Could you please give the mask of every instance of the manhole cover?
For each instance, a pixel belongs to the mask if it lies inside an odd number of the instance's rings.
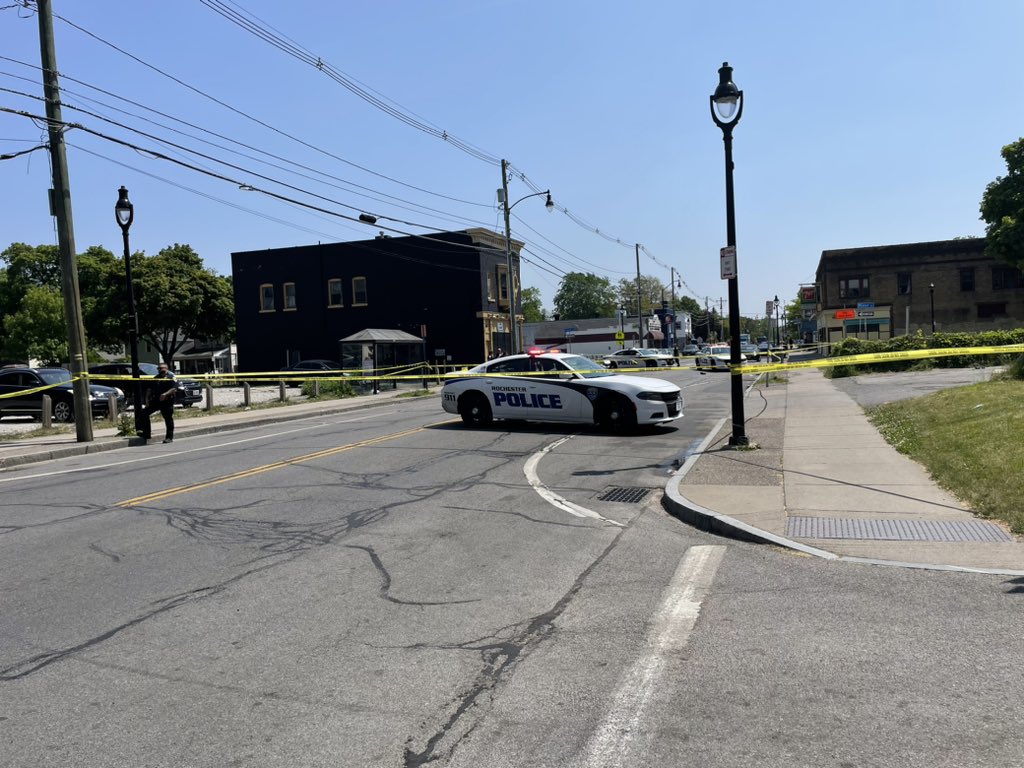
[[[598,499],[602,501],[606,501],[630,503],[639,503],[650,491],[648,488],[612,487],[601,494]]]
[[[982,521],[931,521],[900,519],[875,520],[804,517],[789,517],[787,521],[787,535],[796,538],[825,539],[846,539],[951,542],[1005,542],[1013,540],[1003,529],[994,524]]]

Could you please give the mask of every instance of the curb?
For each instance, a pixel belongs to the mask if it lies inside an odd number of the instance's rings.
[[[708,445],[729,418],[725,417],[716,424],[683,464],[667,481],[662,499],[662,505],[669,514],[701,530],[721,536],[757,544],[771,544],[800,553],[829,561],[910,569],[1011,576],[1024,576],[1024,571],[1020,570],[961,566],[888,560],[841,555],[814,547],[762,530],[729,516],[715,512],[688,499],[679,490],[683,478],[693,467]]]

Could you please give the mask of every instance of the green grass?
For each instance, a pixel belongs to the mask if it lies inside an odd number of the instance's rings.
[[[889,443],[924,466],[938,484],[964,501],[980,516],[1006,521],[1015,534],[1024,534],[1024,381],[1008,379],[943,390],[923,397],[886,404],[868,410],[869,417]]]

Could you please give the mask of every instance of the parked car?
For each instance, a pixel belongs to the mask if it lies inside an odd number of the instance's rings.
[[[42,415],[42,398],[44,394],[50,397],[54,421],[66,423],[74,421],[74,393],[71,373],[65,368],[45,368],[11,367],[0,370],[0,416],[27,415],[39,419]],[[88,389],[93,418],[106,418],[109,414],[109,395],[115,395],[118,409],[124,408],[126,395],[119,389],[90,383]]]
[[[280,370],[290,375],[283,377],[288,386],[300,387],[308,378],[345,376],[343,366],[336,361],[325,359],[310,359],[297,362]]]
[[[695,344],[685,344],[681,350],[681,354],[684,356],[696,356],[699,352],[699,347]]]
[[[706,346],[700,351],[695,360],[695,367],[699,370],[730,370],[731,360],[731,350],[729,346],[725,345]],[[740,358],[741,364],[746,361],[746,356],[741,353]]]
[[[760,353],[757,346],[751,342],[743,342],[741,345],[741,351],[748,360],[756,361],[755,362],[760,360]]]
[[[128,405],[134,405],[134,383],[130,378],[132,374],[130,363],[120,362],[93,365],[89,367],[90,382],[98,385],[118,388],[124,392]],[[174,401],[184,407],[190,407],[203,399],[203,390],[199,381],[192,379],[175,377],[177,388]],[[143,391],[143,402],[149,401],[149,392],[156,386],[152,381],[158,371],[158,365],[143,362],[138,364]]]
[[[603,357],[601,361],[605,367],[614,369],[621,367],[645,368],[676,365],[676,357],[663,351],[646,348],[631,348],[618,350]]]
[[[598,368],[593,361],[578,355],[533,350],[526,354],[507,356],[487,362],[448,378],[442,390],[442,407],[446,412],[460,415],[466,424],[486,426],[495,418],[518,420],[595,424],[607,428],[664,424],[682,417],[683,400],[679,386],[659,378],[631,376]]]

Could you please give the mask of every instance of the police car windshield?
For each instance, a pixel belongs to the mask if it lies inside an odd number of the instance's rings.
[[[573,355],[560,358],[561,361],[571,369],[585,378],[593,378],[613,375],[613,373],[604,368],[600,363],[581,356],[577,356]]]

